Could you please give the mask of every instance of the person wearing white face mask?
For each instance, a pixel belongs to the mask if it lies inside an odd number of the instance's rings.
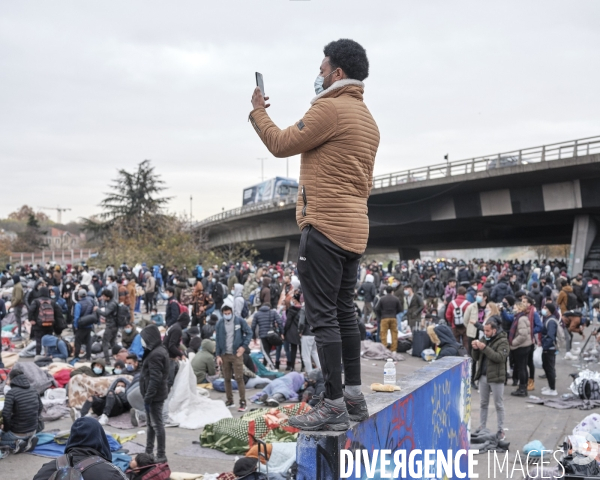
[[[78,418],[94,413],[99,416],[98,421],[101,425],[106,425],[109,418],[117,416],[129,411],[131,407],[127,399],[126,390],[130,383],[126,378],[119,378],[113,382],[105,396],[89,396],[82,406],[81,410],[78,412],[75,408],[71,408],[71,417],[74,422]],[[114,372],[117,376],[125,371],[125,364],[119,361],[115,363]]]
[[[368,77],[369,64],[365,49],[354,40],[340,39],[325,46],[319,74],[314,84],[316,96],[311,102],[312,106],[299,122],[283,130],[278,128],[266,112],[269,104],[259,88],[255,89],[251,100],[253,109],[249,116],[249,120],[262,141],[274,156],[284,158],[301,153],[300,177],[296,215],[297,223],[302,232],[299,251],[298,274],[305,300],[306,319],[314,331],[318,351],[325,380],[325,400],[319,404],[318,411],[305,416],[289,418],[290,425],[304,430],[347,429],[350,419],[362,420],[368,417],[366,403],[361,392],[360,333],[354,307],[354,290],[361,258],[366,248],[369,232],[367,201],[372,187],[373,168],[380,137],[377,125],[363,100],[364,86],[363,80]],[[342,386],[342,362],[344,366],[345,389]]]

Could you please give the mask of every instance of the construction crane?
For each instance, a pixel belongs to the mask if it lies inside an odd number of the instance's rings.
[[[55,210],[57,211],[57,223],[60,224],[62,223],[62,212],[68,211],[72,210],[70,208],[50,207],[38,207],[38,209]]]

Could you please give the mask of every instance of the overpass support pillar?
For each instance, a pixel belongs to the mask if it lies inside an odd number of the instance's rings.
[[[398,249],[400,260],[403,261],[419,259],[420,259],[420,251],[418,248],[406,247],[401,247]]]
[[[291,261],[295,263],[298,261],[299,249],[299,243],[292,240],[287,240],[285,245],[283,261],[285,263]]]
[[[569,275],[574,275],[583,271],[583,267],[584,263],[596,236],[597,230],[596,221],[589,215],[577,215],[575,219],[573,227],[572,237],[569,260]]]

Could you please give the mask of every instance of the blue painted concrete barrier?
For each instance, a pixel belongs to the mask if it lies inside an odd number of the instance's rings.
[[[462,449],[469,450],[471,406],[470,371],[471,359],[463,357],[446,357],[425,366],[411,375],[397,381],[402,391],[390,393],[374,393],[366,396],[370,414],[366,421],[353,424],[348,432],[300,432],[297,445],[298,480],[340,480],[340,450],[366,450],[370,452],[383,449],[391,450],[392,454],[399,450],[405,450],[407,458],[412,450],[451,450],[455,452]],[[383,478],[379,469],[368,476],[363,462],[360,476],[352,475],[350,479],[378,479]],[[460,471],[468,472],[467,457],[460,457]],[[417,477],[408,475],[400,478],[425,478],[425,474]]]

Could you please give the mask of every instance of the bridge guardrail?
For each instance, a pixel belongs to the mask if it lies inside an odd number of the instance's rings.
[[[416,168],[373,177],[373,190],[408,183],[462,175],[518,165],[544,162],[587,155],[600,152],[600,135],[576,140],[545,145],[484,156]],[[214,215],[196,223],[196,227],[238,216],[248,213],[283,207],[296,202],[297,195],[290,196],[240,207]]]

